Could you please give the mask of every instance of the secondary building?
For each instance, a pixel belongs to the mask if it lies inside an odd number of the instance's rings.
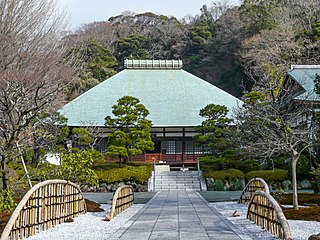
[[[183,65],[181,60],[125,60],[124,65],[124,70],[101,83],[78,97],[63,107],[60,111],[68,120],[68,126],[73,127],[88,127],[99,128],[99,138],[96,148],[104,154],[107,150],[107,139],[109,130],[105,126],[105,116],[112,116],[112,106],[116,104],[118,99],[124,96],[132,96],[138,98],[142,104],[144,104],[150,113],[147,118],[152,120],[153,125],[151,133],[155,146],[154,150],[132,158],[130,160],[149,161],[155,159],[158,161],[163,161],[170,165],[191,165],[195,164],[202,151],[196,146],[192,140],[192,136],[196,134],[194,127],[201,124],[204,119],[199,115],[199,111],[207,105],[212,103],[226,106],[230,111],[235,108],[242,105],[241,101],[235,97],[211,84],[187,72],[182,69]],[[110,160],[106,155],[106,160]]]
[[[315,83],[318,78],[319,83],[320,85],[320,65],[292,65],[290,70],[288,70],[283,82],[281,90],[279,95],[279,99],[281,103],[283,108],[287,111],[295,114],[292,124],[293,127],[300,126],[304,124],[311,126],[314,113],[320,111],[320,99],[319,94],[316,93],[315,88]]]

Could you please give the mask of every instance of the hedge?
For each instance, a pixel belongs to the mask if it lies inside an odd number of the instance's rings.
[[[212,171],[208,171],[204,173],[204,177],[209,178],[224,180],[231,179],[229,180],[240,179],[244,178],[244,173],[237,169],[225,169],[227,170]]]
[[[255,177],[263,178],[266,181],[283,181],[288,179],[288,172],[287,170],[279,169],[273,169],[275,170],[270,170],[252,171],[247,173],[246,176],[246,180],[249,180]]]
[[[147,181],[151,177],[152,167],[146,166],[135,167],[131,166],[125,166],[125,167],[113,169],[108,170],[98,171],[97,172],[99,179],[100,182],[108,183],[122,182],[133,181],[139,183],[143,183]]]

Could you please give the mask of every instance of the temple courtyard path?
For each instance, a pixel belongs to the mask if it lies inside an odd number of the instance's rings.
[[[111,236],[110,240],[161,240],[172,240],[176,239],[183,240],[207,240],[212,239],[227,240],[252,239],[248,236],[243,235],[241,231],[223,216],[219,212],[209,205],[207,201],[197,192],[193,191],[170,191],[166,192],[159,192],[136,214],[121,228],[117,232]]]

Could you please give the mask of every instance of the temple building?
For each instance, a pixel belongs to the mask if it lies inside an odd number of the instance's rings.
[[[283,82],[279,95],[279,100],[283,108],[287,111],[291,113],[295,113],[292,122],[292,127],[303,126],[305,123],[311,127],[313,119],[315,113],[320,113],[320,99],[319,95],[316,91],[316,86],[315,82],[320,81],[320,65],[292,65],[290,70],[288,70]]]
[[[155,149],[142,155],[134,157],[130,160],[151,161],[154,159],[165,162],[170,165],[190,165],[195,164],[201,153],[200,149],[196,147],[191,137],[196,134],[194,127],[201,124],[204,119],[199,115],[199,111],[207,105],[212,103],[226,106],[230,111],[243,104],[240,100],[226,92],[207,82],[187,72],[182,69],[183,65],[181,60],[125,60],[124,65],[124,70],[101,83],[86,92],[64,106],[60,111],[68,120],[68,126],[73,127],[90,127],[99,128],[99,140],[97,145],[97,149],[104,154],[107,150],[107,138],[109,129],[105,127],[105,116],[112,116],[112,106],[116,104],[118,99],[124,96],[132,96],[138,98],[143,105],[148,109],[150,113],[147,118],[152,120],[153,126],[151,131],[151,135],[155,145]]]

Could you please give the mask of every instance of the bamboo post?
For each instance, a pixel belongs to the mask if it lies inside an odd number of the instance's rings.
[[[86,212],[86,206],[80,188],[76,184],[63,180],[49,180],[37,184],[31,188],[17,206],[6,226],[1,236],[0,240],[7,240],[10,236],[10,239],[22,239],[33,235],[40,231],[53,227],[62,222],[61,220],[66,216],[70,217],[76,215]],[[66,193],[66,189],[72,189],[72,201],[65,203],[67,199],[62,197]],[[70,208],[70,212],[66,211],[64,207],[69,204],[70,207],[74,204],[75,208]]]
[[[287,240],[291,239],[291,232],[287,221],[283,213],[281,208],[275,199],[269,194],[261,191],[255,192],[250,201],[248,206],[247,219],[254,221],[258,225],[267,230],[273,234],[283,239]]]
[[[112,203],[111,210],[110,214],[106,216],[106,220],[110,221],[111,219],[120,213],[125,210],[129,207],[133,205],[134,199],[133,187],[125,185],[120,187],[119,187],[114,194]]]
[[[266,182],[261,178],[254,178],[252,179],[251,179],[243,190],[239,198],[238,203],[240,203],[247,204],[250,200],[255,191],[264,191],[268,193],[269,193],[269,188]]]

